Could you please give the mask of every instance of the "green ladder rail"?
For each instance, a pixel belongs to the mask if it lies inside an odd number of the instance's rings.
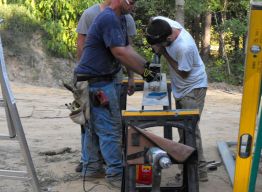
[[[259,117],[257,133],[256,143],[254,148],[254,153],[251,170],[251,173],[249,185],[249,192],[255,192],[256,183],[259,166],[260,159],[261,155],[262,145],[262,109],[261,98],[260,100],[260,111],[258,117]],[[260,95],[261,97],[261,94]]]

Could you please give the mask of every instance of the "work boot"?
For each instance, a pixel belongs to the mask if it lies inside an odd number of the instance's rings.
[[[81,162],[76,166],[75,171],[78,172],[82,172],[83,167],[83,163]]]
[[[112,187],[117,189],[121,189],[122,183],[122,177],[118,176],[116,177],[114,177],[106,178],[106,180],[110,185]]]
[[[114,181],[108,181],[108,183],[109,183],[111,187],[119,189],[121,189],[122,181],[120,180],[116,180]]]
[[[198,177],[200,182],[207,182],[208,180],[208,176],[206,166],[203,170],[203,168],[200,169],[199,167],[198,173]],[[182,173],[177,173],[175,176],[175,178],[177,182],[181,182],[183,178],[183,171],[180,172]]]
[[[87,172],[83,174],[82,173],[83,180],[87,181],[91,181],[102,178],[105,178],[105,173],[104,169],[96,172],[90,172],[92,173]]]
[[[198,173],[199,181],[202,182],[207,182],[208,180],[207,166],[206,168],[207,163],[204,161],[200,161],[202,162],[199,162]]]

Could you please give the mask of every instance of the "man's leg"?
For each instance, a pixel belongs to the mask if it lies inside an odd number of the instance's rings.
[[[79,164],[76,166],[75,171],[78,172],[82,172],[83,165],[83,161],[84,162],[86,158],[85,156],[86,156],[84,151],[85,149],[84,145],[85,135],[85,130],[83,125],[81,125],[81,158]]]
[[[101,154],[99,152],[99,143],[98,138],[94,131],[92,123],[91,123],[87,125],[86,124],[85,130],[83,147],[82,156],[83,164],[82,175],[83,177],[84,175],[87,180],[92,179],[104,177],[104,171],[103,167]],[[90,122],[93,122],[92,121],[92,117],[91,116]]]
[[[96,107],[93,107],[92,113],[96,114],[95,118],[92,120],[95,125],[95,131],[99,138],[100,148],[103,156],[107,165],[106,174],[106,179],[110,182],[116,181],[121,184],[122,173],[123,169],[122,163],[121,144],[121,118],[119,104],[119,100],[117,94],[115,83],[107,83],[105,86],[95,88],[90,85],[90,91],[92,88],[92,93],[98,90],[102,90],[108,98],[109,102],[109,106],[105,107],[100,106]]]
[[[193,90],[184,97],[181,99],[177,101],[177,105],[178,109],[199,109],[200,111],[200,118],[204,105],[205,98],[206,94],[206,88],[198,88],[200,89],[195,89]],[[205,160],[203,149],[201,135],[200,130],[198,125],[199,121],[196,126],[195,132],[196,136],[196,145],[198,153],[199,171],[199,180],[202,181],[206,181],[208,180],[206,164],[206,158]],[[180,138],[183,139],[183,137],[181,133],[181,131],[179,131],[179,133],[182,137]]]
[[[118,101],[121,105],[120,98],[121,100],[122,88],[122,84],[123,74],[123,70],[121,69],[116,75],[114,79],[115,87],[117,93]]]

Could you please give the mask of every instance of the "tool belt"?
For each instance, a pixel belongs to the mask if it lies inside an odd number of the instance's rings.
[[[74,100],[72,103],[66,104],[65,104],[67,107],[71,112],[69,115],[69,116],[72,120],[74,122],[78,124],[85,125],[85,124],[90,118],[90,110],[89,91],[89,86],[88,81],[77,82],[74,78],[74,84],[73,86],[64,83],[65,88],[66,88],[73,93]]]
[[[89,85],[92,84],[100,82],[109,82],[113,81],[114,77],[113,75],[108,75],[93,77],[89,75],[83,74],[75,74],[75,78],[76,82],[84,81],[88,81]]]
[[[84,74],[74,74],[74,86],[70,88],[69,84],[64,86],[73,93],[74,100],[71,104],[66,104],[71,112],[69,115],[73,122],[83,125],[90,119],[90,97],[91,95],[92,101],[96,101],[95,103],[100,106],[103,106],[108,107],[109,102],[107,97],[104,93],[103,91],[98,91],[97,93],[89,95],[89,85],[92,84],[100,82],[112,82],[114,77],[113,75],[109,75],[94,77]]]

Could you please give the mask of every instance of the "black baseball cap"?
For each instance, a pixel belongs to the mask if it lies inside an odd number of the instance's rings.
[[[146,36],[147,42],[151,45],[152,45],[160,43],[165,42],[168,36],[172,34],[172,29],[168,22],[164,20],[160,19],[155,19],[150,21],[146,30]]]

